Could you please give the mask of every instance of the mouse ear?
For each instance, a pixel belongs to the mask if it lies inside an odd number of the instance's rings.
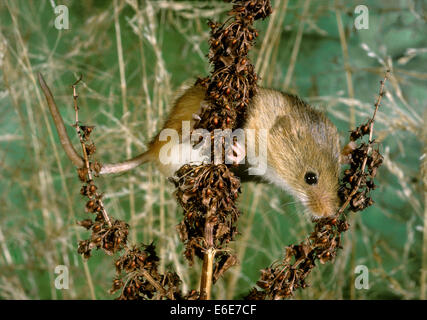
[[[341,152],[340,157],[340,163],[343,164],[348,164],[350,163],[351,155],[352,151],[355,150],[357,145],[356,144],[354,141],[350,141],[349,143],[344,146]]]

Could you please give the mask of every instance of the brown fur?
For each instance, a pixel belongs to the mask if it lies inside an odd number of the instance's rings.
[[[256,107],[252,107],[249,111],[246,127],[251,128],[269,128],[268,145],[268,164],[280,178],[286,181],[290,192],[299,199],[317,216],[325,216],[334,213],[338,206],[339,200],[337,195],[338,187],[338,178],[340,165],[339,160],[340,153],[339,138],[336,128],[322,113],[314,109],[297,97],[272,90],[262,89],[253,102]],[[318,175],[319,179],[317,185],[308,185],[304,180],[304,174],[310,170]]]
[[[200,86],[192,86],[183,92],[183,94],[178,96],[170,112],[168,117],[163,126],[163,129],[175,129],[181,137],[182,125],[182,121],[190,121],[190,126],[193,127],[194,123],[193,114],[200,112],[200,106],[205,96],[205,89]],[[147,152],[149,155],[149,160],[155,161],[158,168],[164,175],[169,169],[159,161],[159,155],[160,149],[169,141],[160,141],[159,139],[160,131],[152,140],[149,145],[149,149]]]
[[[332,214],[337,208],[339,202],[337,194],[338,189],[339,159],[340,151],[338,134],[335,126],[326,118],[324,114],[314,109],[297,97],[268,89],[260,88],[249,107],[246,122],[243,128],[256,129],[268,129],[267,161],[269,173],[264,180],[274,183],[285,189],[298,199],[316,216],[326,216]],[[176,129],[180,134],[183,120],[191,120],[193,124],[192,114],[199,112],[201,104],[205,96],[205,89],[199,86],[194,86],[186,90],[176,101],[163,128]],[[149,145],[150,160],[156,161],[159,168],[163,173],[168,171],[158,160],[159,149],[167,142],[158,141],[158,134]],[[318,183],[314,185],[309,185],[304,181],[304,176],[308,170],[318,174]],[[260,138],[256,136],[256,147]]]

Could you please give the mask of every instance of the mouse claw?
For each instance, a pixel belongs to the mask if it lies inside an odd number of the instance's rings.
[[[194,113],[193,112],[192,117],[193,119],[199,121],[201,120],[201,118],[198,114]]]
[[[244,149],[239,143],[235,142],[235,144],[231,146],[231,149],[227,155],[226,163],[229,164],[240,164],[244,159],[246,155]],[[233,154],[235,153],[236,155]]]

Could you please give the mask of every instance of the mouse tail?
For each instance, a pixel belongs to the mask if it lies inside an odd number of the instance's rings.
[[[149,149],[147,151],[131,159],[122,162],[103,165],[100,172],[101,175],[108,174],[116,173],[120,173],[128,171],[147,162],[153,161],[152,160],[152,155]]]
[[[54,122],[62,146],[65,152],[74,165],[80,168],[85,165],[84,161],[75,149],[66,131],[66,128],[55,101],[53,95],[45,81],[41,73],[38,73],[38,78],[40,86],[46,98],[50,113]],[[149,148],[147,151],[131,159],[119,163],[109,164],[103,164],[99,174],[105,174],[120,173],[128,171],[144,163],[152,160],[154,158]]]

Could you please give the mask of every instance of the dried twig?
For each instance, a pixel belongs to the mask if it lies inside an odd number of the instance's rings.
[[[82,80],[82,74],[79,79],[72,85],[73,91],[73,98],[75,113],[75,122],[74,126],[78,135],[82,149],[83,157],[85,166],[85,170],[79,169],[79,172],[86,173],[88,177],[87,182],[91,183],[93,180],[93,176],[91,167],[89,162],[88,151],[92,154],[95,152],[95,148],[94,144],[88,145],[87,146],[85,142],[88,140],[89,136],[93,129],[93,127],[86,126],[82,128],[79,123],[79,114],[78,116],[79,109],[77,101],[78,97],[76,89],[77,84]],[[102,201],[101,195],[95,191],[93,195],[98,201],[100,209],[104,219],[107,223],[110,228],[112,225],[104,205]]]

